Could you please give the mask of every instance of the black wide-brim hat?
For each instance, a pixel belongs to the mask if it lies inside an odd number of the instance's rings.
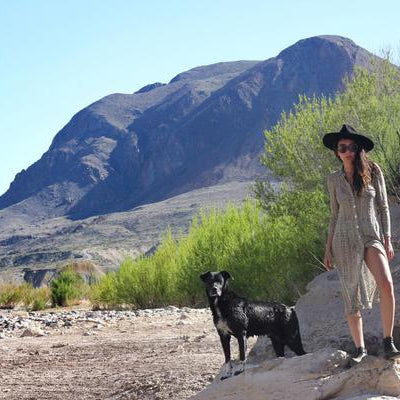
[[[340,139],[352,139],[366,151],[364,152],[368,152],[373,149],[374,145],[373,141],[364,135],[357,133],[355,129],[349,125],[344,124],[339,132],[333,132],[325,134],[323,138],[323,144],[328,148],[332,150],[337,150],[337,144]]]

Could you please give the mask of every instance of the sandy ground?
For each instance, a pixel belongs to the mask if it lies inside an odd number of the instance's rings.
[[[185,309],[171,315],[163,315],[149,314],[138,316],[133,319],[101,324],[90,322],[76,322],[72,326],[54,329],[49,328],[45,337],[7,337],[0,340],[0,399],[122,399],[186,399],[200,391],[212,381],[224,361],[219,339],[212,322],[210,311],[206,309],[199,310]],[[234,347],[232,354],[236,354],[238,348]]]

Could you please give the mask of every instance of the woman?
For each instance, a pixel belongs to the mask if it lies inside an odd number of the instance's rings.
[[[335,152],[336,157],[342,162],[342,168],[328,176],[328,184],[331,206],[331,219],[324,260],[325,269],[330,270],[334,263],[337,268],[343,294],[349,329],[357,350],[353,362],[360,362],[367,354],[364,343],[362,320],[360,310],[364,308],[371,308],[373,300],[378,296],[376,288],[379,289],[381,321],[382,319],[384,354],[387,359],[400,358],[400,353],[394,345],[392,336],[394,320],[395,303],[392,279],[388,263],[394,256],[390,233],[390,217],[385,184],[382,172],[378,165],[369,160],[367,154],[374,146],[373,142],[365,136],[358,133],[349,125],[344,125],[340,131],[326,134],[323,139],[324,145]]]

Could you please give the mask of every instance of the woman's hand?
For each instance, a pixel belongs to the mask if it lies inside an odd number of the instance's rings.
[[[333,268],[332,259],[332,254],[330,250],[326,250],[325,252],[324,261],[324,265],[326,270],[328,271],[332,269]]]
[[[393,260],[394,256],[394,252],[393,247],[391,241],[391,237],[389,236],[385,236],[384,241],[384,245],[389,262]]]

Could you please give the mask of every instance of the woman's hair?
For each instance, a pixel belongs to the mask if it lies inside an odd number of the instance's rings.
[[[358,143],[359,147],[356,153],[353,163],[354,168],[353,181],[353,186],[358,196],[360,196],[367,185],[371,183],[376,172],[377,168],[375,164],[369,159],[368,155],[362,147]],[[337,150],[335,150],[335,154],[338,159],[342,162],[342,161],[338,155]]]

